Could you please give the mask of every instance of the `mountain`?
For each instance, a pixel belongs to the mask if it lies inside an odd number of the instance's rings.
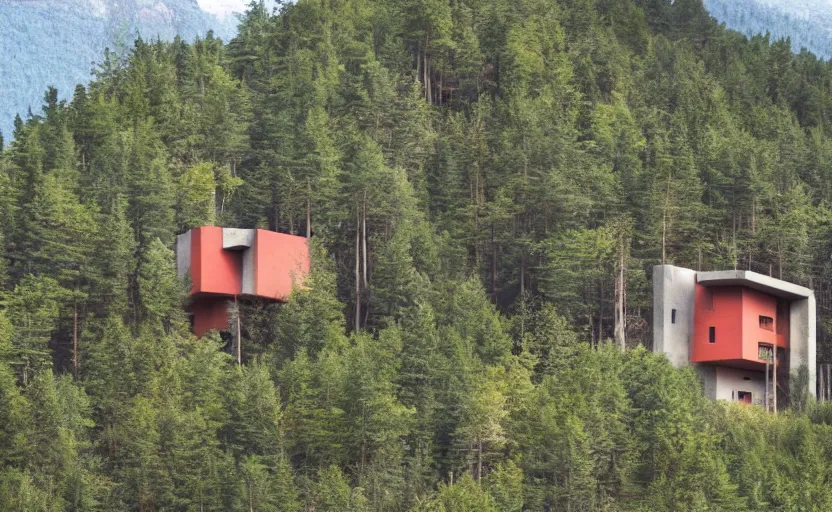
[[[212,29],[219,38],[229,39],[234,35],[237,19],[233,16],[218,17],[202,10],[196,0],[7,0],[0,3],[0,53],[3,57],[3,68],[0,74],[0,131],[7,136],[11,135],[12,120],[17,113],[25,118],[29,108],[38,115],[46,86],[57,87],[61,99],[70,98],[75,84],[88,82],[97,63],[102,63],[105,47],[123,57],[136,38],[172,40],[176,35],[188,40],[203,36]]]
[[[793,51],[799,52],[804,48],[825,59],[832,57],[832,0],[704,0],[704,4],[709,13],[729,28],[750,36],[769,33],[773,39],[790,38]]]

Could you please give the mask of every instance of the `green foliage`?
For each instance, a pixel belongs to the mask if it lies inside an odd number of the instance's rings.
[[[651,267],[663,261],[705,270],[741,267],[827,290],[830,285],[831,145],[829,64],[759,36],[748,40],[713,23],[696,0],[487,0],[347,0],[336,2],[297,0],[271,13],[264,3],[253,3],[228,45],[210,36],[190,42],[137,41],[130,52],[106,54],[90,86],[76,88],[70,103],[48,89],[42,113],[16,120],[12,142],[0,149],[0,463],[0,501],[6,510],[409,511],[825,510],[832,508],[827,482],[832,470],[832,411],[808,398],[808,374],[791,376],[787,412],[774,414],[704,399],[694,372],[638,347],[651,339]],[[235,365],[220,334],[196,339],[187,332],[185,289],[175,270],[174,235],[190,227],[210,223],[311,235],[312,272],[284,304],[242,303],[243,366]],[[819,307],[819,362],[829,361],[829,311]]]
[[[177,223],[180,231],[186,231],[191,228],[206,225],[213,225],[215,212],[215,194],[218,186],[214,178],[214,171],[211,164],[203,162],[188,167],[179,179],[178,189],[182,192],[179,201],[179,219]],[[230,185],[226,179],[225,188],[228,189]]]

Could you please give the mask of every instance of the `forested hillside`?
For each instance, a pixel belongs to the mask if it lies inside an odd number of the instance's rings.
[[[788,411],[778,415],[703,399],[693,370],[675,370],[664,357],[650,354],[651,268],[662,261],[699,269],[748,268],[813,287],[818,295],[820,362],[829,362],[832,171],[832,68],[812,55],[722,29],[696,0],[300,0],[273,14],[254,3],[233,41],[137,41],[127,59],[105,58],[93,82],[62,102],[54,89],[45,92],[42,113],[15,122],[14,139],[0,154],[0,228],[3,256],[0,325],[0,503],[9,511],[595,511],[753,511],[832,510],[832,408],[807,400],[805,387],[793,386]],[[242,308],[244,365],[236,366],[217,335],[193,339],[183,312],[185,285],[177,280],[172,246],[176,232],[209,223],[246,228],[260,226],[311,237],[314,255],[312,276],[286,305],[248,304]]]

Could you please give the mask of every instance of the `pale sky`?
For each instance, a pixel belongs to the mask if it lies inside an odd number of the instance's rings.
[[[244,11],[250,0],[198,0],[199,7],[218,16],[223,17],[235,12],[240,12]]]

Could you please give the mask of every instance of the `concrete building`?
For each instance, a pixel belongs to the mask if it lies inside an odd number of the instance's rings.
[[[692,364],[701,376],[706,394],[709,398],[743,402],[776,407],[776,399],[772,391],[776,387],[779,397],[789,390],[789,378],[801,368],[806,368],[809,377],[808,392],[816,395],[816,310],[814,293],[810,289],[753,272],[740,270],[701,272],[669,265],[658,265],[653,272],[654,312],[654,352],[665,354],[675,366]]]
[[[203,226],[177,236],[177,268],[180,279],[189,276],[191,281],[190,298],[188,308],[192,316],[193,330],[198,337],[213,329],[224,330],[229,329],[229,309],[238,299],[259,298],[282,302],[290,295],[293,285],[301,285],[310,268],[309,252],[306,238],[259,229],[240,229]]]

